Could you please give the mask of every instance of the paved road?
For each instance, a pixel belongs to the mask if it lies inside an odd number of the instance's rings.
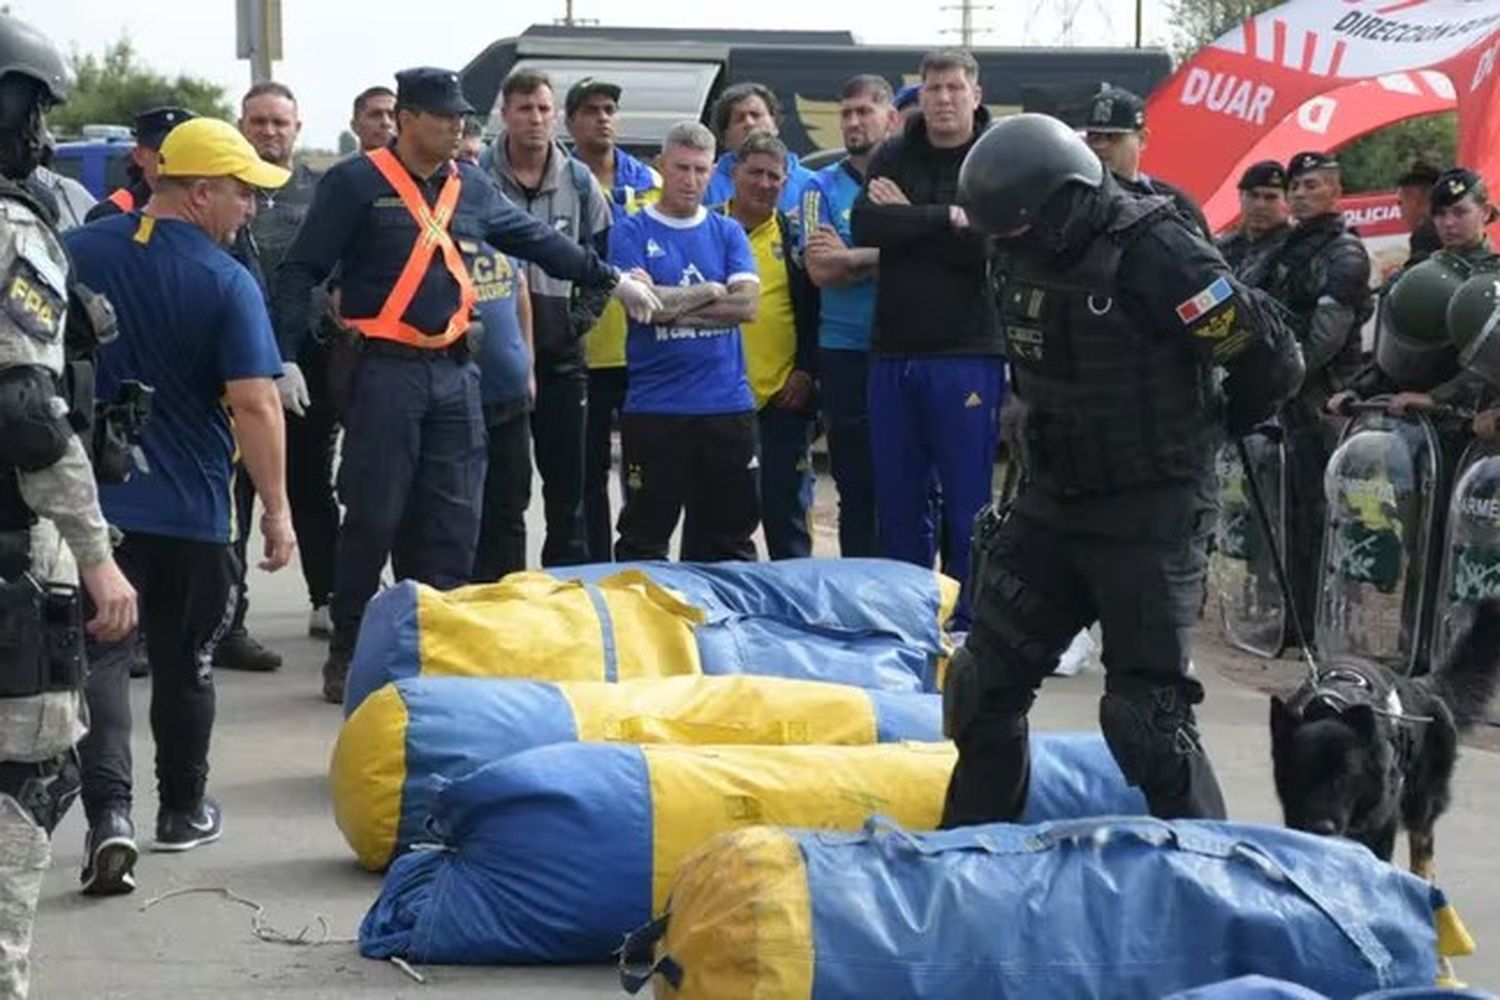
[[[75,809],[59,831],[55,863],[45,888],[37,935],[35,996],[42,998],[357,997],[519,997],[552,999],[621,996],[609,968],[427,968],[427,985],[418,986],[392,965],[359,958],[352,944],[294,947],[260,941],[252,933],[250,909],[207,895],[172,898],[142,912],[142,904],[159,894],[190,887],[225,888],[264,905],[268,922],[291,934],[324,918],[333,937],[352,937],[379,887],[378,878],[357,869],[333,823],[325,788],[326,761],[340,720],[338,710],[318,700],[318,672],[324,646],[305,637],[306,612],[300,577],[293,570],[274,577],[253,576],[251,629],[286,656],[288,666],[277,675],[220,674],[211,789],[224,804],[226,831],[223,841],[181,856],[144,855],[138,870],[140,889],[133,897],[89,901],[75,893],[83,833],[81,810]],[[1500,755],[1470,749],[1460,763],[1453,808],[1438,830],[1438,858],[1445,885],[1481,944],[1481,953],[1460,966],[1471,983],[1500,987],[1500,882],[1493,825],[1500,816]],[[1213,667],[1230,655],[1209,641],[1198,655],[1211,691],[1203,714],[1207,742],[1216,759],[1236,820],[1277,821],[1278,815],[1270,785],[1265,696],[1221,677]],[[1038,704],[1034,721],[1043,728],[1094,728],[1100,681],[1096,674],[1049,682]],[[145,681],[135,683],[137,822],[148,840],[155,815]],[[825,483],[820,486],[818,549],[831,551],[831,509]]]

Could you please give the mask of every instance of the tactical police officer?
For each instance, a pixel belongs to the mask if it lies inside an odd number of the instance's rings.
[[[1266,290],[1292,313],[1294,330],[1303,349],[1306,373],[1300,393],[1281,413],[1290,463],[1287,550],[1302,557],[1292,560],[1290,581],[1298,614],[1305,629],[1311,629],[1315,614],[1319,547],[1324,518],[1323,473],[1336,441],[1336,427],[1321,416],[1329,396],[1345,387],[1357,371],[1361,354],[1361,328],[1374,311],[1369,289],[1370,259],[1358,234],[1346,224],[1336,204],[1342,192],[1338,161],[1315,150],[1294,155],[1287,168],[1292,213],[1297,223],[1277,252],[1269,258],[1254,284]]]
[[[1196,728],[1193,707],[1204,693],[1190,670],[1188,640],[1201,598],[1215,509],[1214,454],[1225,432],[1244,433],[1296,392],[1302,369],[1299,351],[1274,302],[1240,284],[1167,199],[1124,193],[1074,131],[1047,115],[1023,114],[999,122],[972,149],[960,175],[960,197],[971,221],[997,237],[1000,304],[1017,399],[1006,423],[1023,461],[1024,479],[1008,509],[988,508],[976,530],[973,580],[977,580],[972,631],[952,661],[945,688],[945,728],[960,749],[942,820],[945,827],[1019,818],[1028,790],[1027,715],[1037,690],[1077,631],[1096,620],[1102,624],[1107,688],[1100,707],[1101,729],[1123,772],[1158,817],[1223,817],[1225,803]]]
[[[1242,221],[1236,231],[1219,239],[1216,244],[1226,262],[1242,280],[1253,286],[1264,262],[1276,253],[1290,231],[1290,210],[1287,198],[1287,181],[1285,169],[1278,161],[1269,160],[1256,163],[1246,169],[1239,180],[1238,187]]]
[[[1125,89],[1105,84],[1092,99],[1084,128],[1087,143],[1113,175],[1117,185],[1131,194],[1149,196],[1158,195],[1167,197],[1190,225],[1204,238],[1209,238],[1212,231],[1199,206],[1189,195],[1174,186],[1141,171],[1140,164],[1149,136],[1145,113],[1145,103],[1139,96]]]
[[[1486,227],[1496,218],[1484,181],[1472,170],[1457,167],[1438,176],[1430,194],[1431,220],[1439,246],[1436,251],[1409,262],[1392,280],[1382,297],[1375,357],[1343,390],[1329,399],[1328,410],[1341,414],[1354,399],[1389,395],[1388,411],[1398,415],[1413,407],[1448,406],[1471,409],[1486,392],[1482,378],[1460,368],[1457,349],[1448,336],[1446,318],[1448,306],[1459,286],[1476,273],[1500,273],[1500,259],[1487,240]]]
[[[83,615],[76,583],[79,575],[96,611],[86,630],[101,639],[120,640],[136,626],[136,595],[114,561],[86,446],[93,409],[91,366],[82,354],[90,335],[108,331],[108,306],[82,289],[69,289],[68,264],[46,209],[19,186],[37,164],[42,144],[42,112],[65,98],[68,80],[63,57],[44,36],[20,21],[0,14],[0,273],[4,306],[0,311],[0,997],[26,997],[31,930],[44,872],[50,864],[49,835],[78,791],[79,775],[72,749],[82,735]],[[69,316],[70,292],[80,314]],[[75,331],[84,339],[74,351]]]

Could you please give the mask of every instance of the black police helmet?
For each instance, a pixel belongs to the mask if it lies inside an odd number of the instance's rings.
[[[38,83],[48,103],[61,103],[66,100],[72,84],[72,75],[61,53],[48,37],[32,26],[12,16],[0,14],[0,81],[12,74],[28,77]]]
[[[992,125],[972,147],[961,166],[958,185],[959,201],[974,224],[990,233],[1003,233],[1034,222],[1041,209],[1054,194],[1072,182],[1096,189],[1103,183],[1103,168],[1098,158],[1075,131],[1056,118],[1042,114],[1026,113],[1005,118]]]

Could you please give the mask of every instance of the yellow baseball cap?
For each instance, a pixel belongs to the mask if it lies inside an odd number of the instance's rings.
[[[290,177],[289,170],[262,160],[250,142],[235,128],[222,120],[201,117],[180,123],[168,132],[159,149],[161,175],[183,177],[233,177],[256,188],[272,189],[282,187]]]

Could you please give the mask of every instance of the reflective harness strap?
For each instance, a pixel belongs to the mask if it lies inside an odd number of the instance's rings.
[[[461,193],[461,179],[457,169],[452,167],[433,207],[428,209],[414,180],[390,150],[383,148],[368,153],[370,161],[391,185],[418,227],[418,235],[401,273],[378,315],[374,318],[356,319],[345,318],[346,323],[366,336],[392,340],[423,348],[440,349],[453,343],[467,330],[477,297],[472,281],[448,228]],[[414,299],[434,255],[440,249],[444,264],[460,287],[460,303],[442,334],[428,334],[404,322],[402,318]]]

